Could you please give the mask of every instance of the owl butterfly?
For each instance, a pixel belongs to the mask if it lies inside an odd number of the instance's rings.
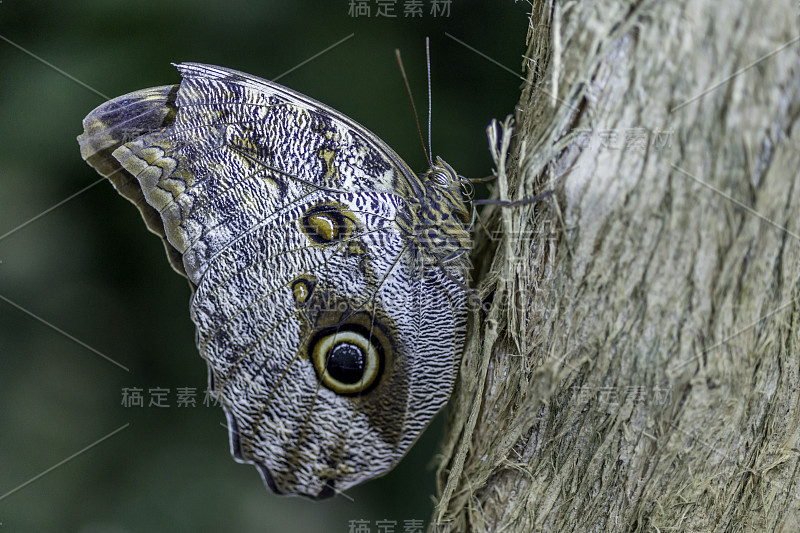
[[[83,158],[138,207],[149,229],[163,238],[171,266],[189,279],[192,290],[190,316],[196,327],[196,343],[209,368],[209,387],[226,412],[232,454],[240,462],[254,464],[272,491],[320,499],[386,473],[396,465],[451,394],[464,341],[467,309],[466,279],[469,213],[460,194],[461,178],[440,158],[418,177],[388,145],[355,121],[308,97],[270,81],[225,68],[193,63],[178,64],[181,84],[144,89],[113,99],[91,112],[83,121],[84,133],[78,137]]]

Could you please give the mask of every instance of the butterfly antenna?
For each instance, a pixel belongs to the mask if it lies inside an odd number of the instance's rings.
[[[413,96],[411,90],[404,68],[399,48],[395,49],[395,53],[399,68],[408,94],[411,104],[417,128],[419,136],[426,159],[431,167],[432,166],[432,162],[427,150],[426,150],[417,111],[415,106]]]
[[[426,48],[427,78],[428,100],[428,152],[432,155],[433,154],[431,141],[432,135],[431,136],[432,113],[431,78],[431,65],[430,54],[429,37],[426,36]]]

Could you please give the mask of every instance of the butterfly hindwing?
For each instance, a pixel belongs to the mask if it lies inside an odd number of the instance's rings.
[[[454,255],[448,247],[463,246],[463,229],[451,214],[466,211],[457,194],[417,178],[391,149],[369,131],[329,107],[272,82],[227,69],[190,63],[179,65],[182,84],[138,91],[107,102],[84,119],[85,134],[79,137],[83,157],[139,207],[149,227],[164,238],[172,265],[189,278],[193,291],[190,314],[197,327],[197,347],[209,366],[210,386],[228,416],[232,452],[238,460],[254,464],[274,491],[321,498],[387,472],[398,462],[450,395],[463,342],[466,319],[464,260],[440,262]]]

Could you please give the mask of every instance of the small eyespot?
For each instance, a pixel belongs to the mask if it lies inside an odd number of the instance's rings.
[[[324,204],[315,206],[308,210],[303,217],[301,223],[301,228],[310,240],[318,244],[328,244],[340,240],[346,239],[352,232],[354,228],[354,221],[344,213],[338,206]]]
[[[291,287],[294,299],[297,304],[301,306],[306,304],[314,291],[315,281],[312,277],[306,276],[301,276],[291,283]]]

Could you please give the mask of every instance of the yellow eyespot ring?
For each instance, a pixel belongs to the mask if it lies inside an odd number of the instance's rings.
[[[368,338],[368,332],[349,325],[342,329],[321,332],[313,343],[311,357],[314,368],[323,385],[337,394],[346,395],[362,394],[372,389],[377,383],[384,366],[382,350],[375,337]]]

